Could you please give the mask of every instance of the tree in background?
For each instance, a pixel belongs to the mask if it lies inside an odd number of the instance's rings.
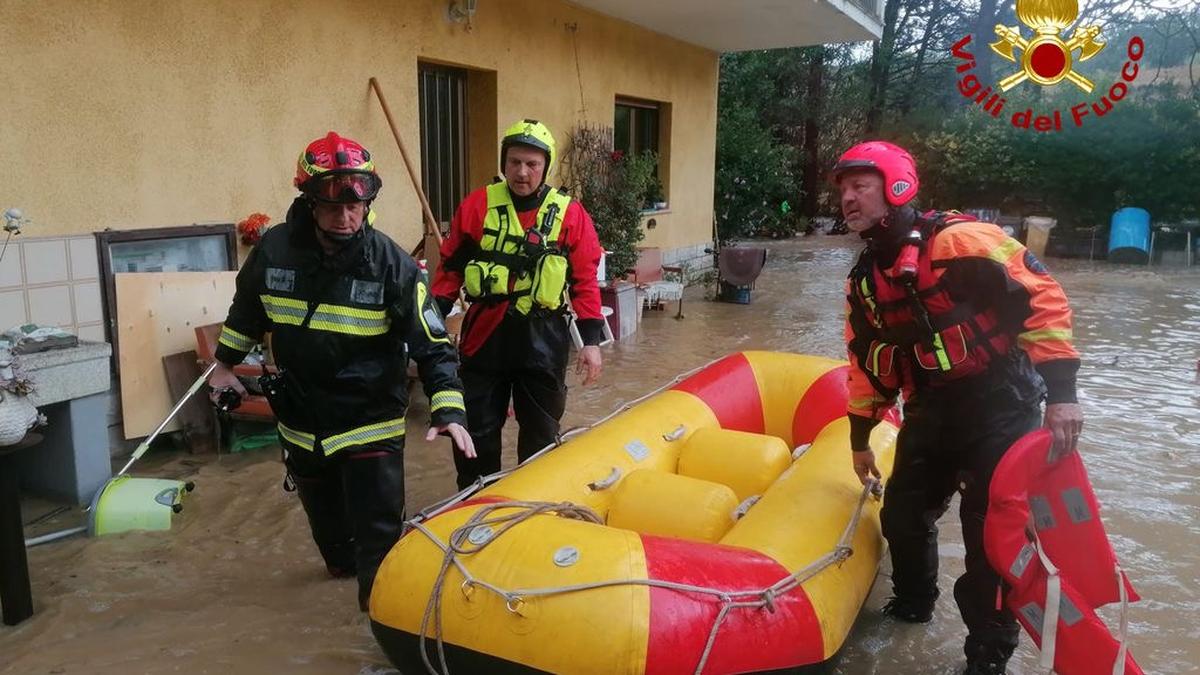
[[[800,214],[810,220],[818,214],[818,205],[820,166],[820,134],[822,117],[825,107],[825,89],[824,84],[826,53],[825,47],[815,47],[810,51],[806,87],[809,102],[804,117],[802,161],[800,186],[801,198]]]
[[[789,107],[795,102],[781,102],[776,66],[785,59],[783,53],[792,49],[731,54],[723,57],[719,96],[729,104],[719,106],[717,133],[717,168],[715,180],[715,213],[719,240],[724,240],[753,235],[762,224],[772,218],[779,204],[795,194],[796,176],[796,153],[791,139],[792,127],[787,121]]]
[[[837,215],[837,205],[821,179],[840,151],[865,138],[889,139],[911,147],[922,170],[921,205],[938,208],[999,208],[1009,215],[1047,214],[1056,217],[1064,227],[1106,225],[1113,211],[1123,206],[1141,206],[1161,221],[1200,217],[1200,203],[1195,190],[1200,173],[1200,4],[1160,0],[1097,0],[1081,4],[1080,22],[1102,24],[1108,47],[1086,64],[1088,75],[1098,84],[1116,80],[1125,60],[1125,45],[1135,33],[1147,43],[1137,82],[1106,118],[1089,117],[1083,127],[1050,134],[1015,128],[1007,120],[1016,110],[1065,111],[1081,101],[1097,101],[1103,92],[1084,95],[1072,86],[1045,88],[1025,85],[1009,91],[1002,121],[986,115],[959,95],[950,44],[972,33],[971,51],[977,56],[976,75],[989,83],[1004,75],[1005,61],[988,57],[995,24],[1017,25],[1014,3],[1008,0],[888,0],[884,7],[883,39],[876,43],[773,50],[727,54],[722,57],[718,117],[716,213],[721,238],[759,234],[762,219],[778,218],[778,205],[787,199],[805,216]]]

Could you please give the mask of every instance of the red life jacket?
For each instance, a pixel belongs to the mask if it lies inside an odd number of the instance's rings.
[[[995,469],[989,488],[989,504],[984,525],[984,545],[989,562],[1010,587],[1005,601],[1042,652],[1042,666],[1062,675],[1130,674],[1139,675],[1143,672],[1125,646],[1124,603],[1140,599],[1117,562],[1099,516],[1099,508],[1079,454],[1073,453],[1051,464],[1046,461],[1053,437],[1048,429],[1039,429],[1019,439],[1005,454]],[[1115,639],[1094,611],[1097,606],[1122,601],[1121,640]]]
[[[954,300],[941,280],[945,270],[934,266],[930,253],[932,237],[958,223],[973,221],[969,216],[931,212],[920,217],[917,226],[923,228],[925,244],[919,255],[917,278],[911,289],[874,263],[857,265],[851,279],[853,292],[881,338],[870,345],[863,364],[886,388],[897,389],[916,380],[933,385],[972,376],[986,371],[992,360],[1005,356],[1014,345],[1014,337],[1001,328],[995,308],[976,308],[967,302]],[[905,376],[906,366],[912,370]]]

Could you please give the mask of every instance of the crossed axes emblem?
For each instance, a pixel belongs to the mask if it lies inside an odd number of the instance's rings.
[[[1078,61],[1083,62],[1093,57],[1105,47],[1105,43],[1097,41],[1101,29],[1097,26],[1077,27],[1070,39],[1064,42],[1060,36],[1061,30],[1074,21],[1078,14],[1077,4],[1072,0],[1049,0],[1033,1],[1017,0],[1017,14],[1022,23],[1035,31],[1035,35],[1028,41],[1022,36],[1018,27],[996,25],[995,32],[1000,39],[989,46],[995,53],[1012,62],[1018,62],[1013,49],[1022,50],[1021,70],[1001,80],[999,86],[1005,92],[1028,79],[1045,86],[1067,79],[1089,94],[1094,88],[1093,82],[1073,69],[1072,55],[1079,49]]]

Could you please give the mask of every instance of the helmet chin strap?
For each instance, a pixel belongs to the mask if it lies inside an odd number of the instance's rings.
[[[343,243],[350,242],[361,234],[361,229],[352,234],[333,233],[326,231],[322,231],[323,236],[324,236],[330,240],[339,243]]]
[[[915,223],[917,214],[915,209],[909,203],[901,206],[889,206],[888,212],[870,227],[860,233],[860,237],[864,239],[872,239],[899,238],[908,233]]]

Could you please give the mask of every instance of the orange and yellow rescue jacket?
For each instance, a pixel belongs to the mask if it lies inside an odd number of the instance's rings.
[[[918,258],[918,271],[911,289],[894,277],[892,270],[883,268],[871,246],[864,251],[847,279],[845,335],[850,362],[848,414],[877,421],[892,410],[900,393],[906,398],[985,373],[1015,347],[1023,348],[1046,383],[1048,402],[1073,402],[1078,356],[1072,345],[1071,314],[1064,291],[1035,256],[994,224],[976,222],[964,215],[929,213],[917,220],[925,239]]]

